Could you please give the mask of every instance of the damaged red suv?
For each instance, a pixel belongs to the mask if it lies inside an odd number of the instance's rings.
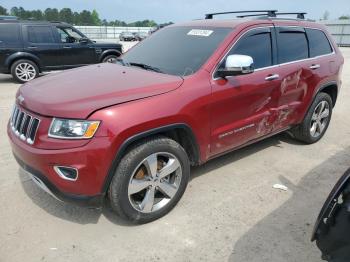
[[[209,14],[206,19],[168,26],[152,35],[127,52],[114,65],[110,63],[88,66],[39,78],[21,86],[16,96],[16,102],[8,126],[8,134],[16,160],[40,187],[60,200],[88,206],[101,206],[107,199],[115,212],[126,219],[139,223],[152,221],[168,213],[177,203],[185,191],[190,175],[190,166],[202,164],[215,157],[281,132],[289,130],[295,138],[309,144],[317,142],[326,133],[341,84],[340,75],[344,58],[323,25],[303,19],[302,14],[298,14],[298,19],[280,19],[276,10],[265,13],[256,12],[250,16],[258,14],[258,19],[244,18],[225,20],[212,19],[215,14]]]

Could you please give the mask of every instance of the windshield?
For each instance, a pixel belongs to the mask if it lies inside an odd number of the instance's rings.
[[[125,64],[141,64],[149,66],[147,67],[157,68],[159,72],[162,72],[168,74],[182,76],[187,76],[196,72],[208,59],[212,55],[219,45],[232,29],[230,28],[207,28],[175,27],[169,27],[164,29],[163,29],[141,42],[126,53],[122,57]]]

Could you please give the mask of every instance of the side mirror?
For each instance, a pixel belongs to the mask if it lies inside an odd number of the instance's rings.
[[[218,69],[217,74],[218,77],[224,78],[228,76],[235,76],[240,75],[249,74],[254,72],[254,62],[252,57],[244,55],[230,55],[226,58],[225,67],[226,68]]]
[[[90,42],[88,38],[81,38],[79,41],[79,43],[84,44],[86,44]]]

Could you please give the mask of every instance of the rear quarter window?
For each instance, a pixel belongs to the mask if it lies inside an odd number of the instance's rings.
[[[18,24],[0,24],[0,46],[4,47],[17,47],[21,45],[20,37],[19,26]]]
[[[323,31],[316,29],[306,29],[307,36],[308,36],[310,51],[310,57],[314,57],[329,54],[333,52],[333,51],[328,39]]]
[[[278,57],[279,63],[284,63],[306,59],[309,57],[307,37],[304,31],[298,31],[291,29],[283,30],[285,29],[280,29],[278,33]]]

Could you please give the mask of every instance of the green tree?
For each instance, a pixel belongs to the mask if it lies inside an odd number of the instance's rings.
[[[0,7],[0,15],[8,15],[7,9],[1,6]]]
[[[65,22],[66,22],[70,24],[74,23],[74,16],[72,10],[69,8],[64,8],[59,11],[59,20]]]
[[[80,20],[80,24],[83,25],[93,25],[93,21],[91,12],[86,10],[84,10],[79,14]]]
[[[350,19],[350,15],[343,15],[339,17],[339,20],[349,20]]]
[[[57,9],[56,8],[50,9],[52,8],[48,8],[44,11],[45,17],[45,19],[49,21],[59,21],[59,14]]]
[[[91,15],[92,16],[92,20],[93,24],[94,25],[96,26],[101,25],[101,20],[100,20],[98,12],[94,9]]]
[[[108,26],[109,25],[107,20],[105,19],[104,18],[101,22],[101,25],[104,26]]]
[[[74,25],[80,25],[80,14],[78,12],[74,12],[73,15],[73,21]]]
[[[18,16],[18,8],[16,7],[12,7],[10,13],[12,16]]]
[[[42,11],[38,9],[39,10],[36,10],[30,11],[31,15],[30,13],[30,18],[36,20],[43,20],[44,18]]]

